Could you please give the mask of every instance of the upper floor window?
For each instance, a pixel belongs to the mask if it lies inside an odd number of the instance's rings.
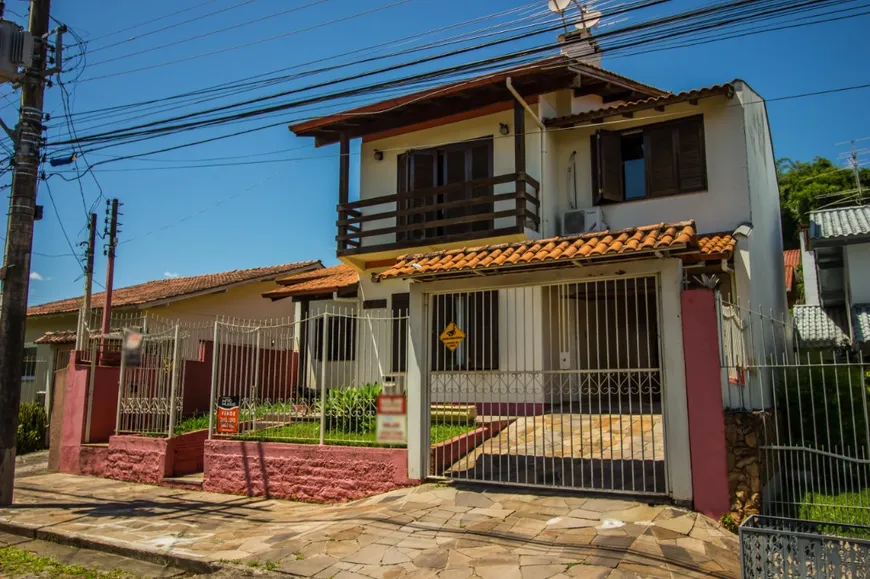
[[[707,190],[707,181],[704,139],[703,116],[696,116],[685,119],[630,129],[619,132],[600,130],[593,135],[591,144],[592,160],[593,189],[596,204],[613,203],[702,191]]]
[[[416,240],[487,231],[493,228],[493,220],[487,216],[493,214],[492,184],[462,185],[471,182],[493,178],[493,141],[490,137],[428,149],[409,151],[398,156],[397,241]]]

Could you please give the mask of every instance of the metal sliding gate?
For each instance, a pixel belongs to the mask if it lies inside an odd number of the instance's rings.
[[[582,489],[639,494],[667,494],[663,422],[663,381],[661,368],[659,289],[657,276],[647,276],[427,295],[430,434],[429,472],[430,476],[491,483]]]

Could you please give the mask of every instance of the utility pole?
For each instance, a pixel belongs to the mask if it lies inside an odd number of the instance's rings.
[[[860,167],[858,159],[858,153],[855,147],[855,142],[853,139],[850,143],[851,147],[851,153],[849,162],[853,170],[855,178],[858,195],[859,203],[863,204],[863,189],[860,177]]]
[[[0,274],[3,285],[3,299],[0,305],[0,507],[12,504],[19,405],[20,401],[26,316],[39,163],[43,126],[43,104],[49,23],[50,0],[33,0],[30,7],[29,30],[36,44],[33,62],[25,71],[22,82],[19,117],[6,237],[5,258]]]
[[[76,336],[76,350],[81,350],[85,349],[86,343],[86,333],[88,329],[88,319],[91,309],[91,302],[94,265],[95,243],[97,220],[97,215],[94,213],[90,213],[89,218],[88,230],[89,234],[86,249],[85,280],[83,303],[80,310]]]
[[[114,271],[115,249],[117,245],[117,223],[119,204],[119,200],[114,197],[111,201],[107,201],[107,208],[110,212],[110,216],[106,217],[108,228],[104,233],[107,237],[108,241],[105,252],[107,256],[105,292],[105,300],[103,308],[101,333],[104,335],[109,334],[111,330],[111,313]],[[101,352],[104,351],[105,340],[101,340]]]

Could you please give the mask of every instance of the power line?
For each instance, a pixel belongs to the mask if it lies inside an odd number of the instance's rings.
[[[182,13],[190,11],[215,2],[216,0],[206,0],[199,4],[176,11],[169,14],[133,25],[103,35],[92,39],[91,42],[97,41],[148,25]]]

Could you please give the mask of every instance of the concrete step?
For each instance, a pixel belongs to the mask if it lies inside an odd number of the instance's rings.
[[[204,477],[204,473],[199,472],[181,476],[169,477],[165,477],[161,480],[163,484],[170,487],[188,490],[201,490],[203,485]]]

